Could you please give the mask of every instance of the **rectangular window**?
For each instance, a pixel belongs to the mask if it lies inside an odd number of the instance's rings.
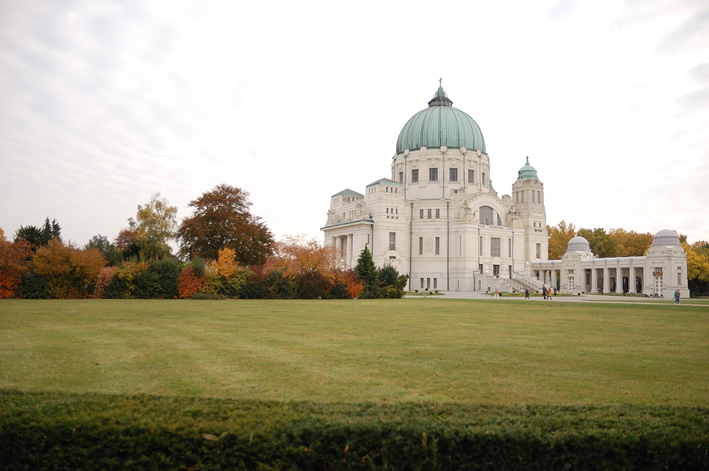
[[[474,170],[470,170],[469,168],[468,173],[468,182],[474,182]]]
[[[436,209],[435,212],[435,216],[436,218],[440,218],[440,209]]]
[[[435,254],[438,255],[440,254],[440,237],[436,237],[435,240]]]
[[[419,170],[417,169],[412,169],[411,174],[411,182],[413,183],[417,183],[419,180]]]
[[[449,181],[453,182],[457,182],[458,180],[458,169],[456,168],[450,168],[449,171]]]
[[[518,204],[519,202],[519,192],[515,192],[515,204]]]
[[[532,191],[532,203],[536,203],[535,192],[536,191]]]
[[[542,244],[538,243],[536,245],[536,258],[539,259],[541,258],[541,245]]]
[[[491,237],[491,257],[500,257],[501,255],[501,240],[502,239],[493,237],[492,239]]]
[[[683,268],[679,267],[677,269],[677,285],[682,285],[682,269]]]
[[[386,212],[388,215],[389,211],[389,208],[386,208]]]
[[[423,289],[424,287],[424,278],[420,278],[420,288]]]
[[[482,274],[483,272],[483,264],[479,264],[479,273]]]
[[[485,182],[485,174],[483,171],[482,176],[482,184],[484,187],[486,183]]]
[[[427,211],[427,218],[430,219],[431,219],[432,215],[432,211],[433,210],[429,209]]]
[[[482,256],[483,256],[483,238],[481,235],[479,238],[479,255]]]
[[[437,278],[434,278],[433,281],[433,288],[436,289],[437,289]]]
[[[399,172],[399,182],[402,183],[403,183],[403,172]]]
[[[512,258],[512,239],[508,239],[508,258]]]
[[[426,278],[426,289],[430,289],[430,278]]]
[[[525,191],[521,191],[520,194],[521,192],[521,203],[524,203],[525,201]]]
[[[419,255],[422,255],[423,253],[423,237],[419,237]]]
[[[396,233],[394,232],[390,232],[389,235],[389,250],[396,250]]]
[[[459,255],[462,256],[462,235],[459,235]]]
[[[438,169],[436,168],[430,168],[429,171],[429,181],[438,181]]]
[[[424,217],[424,210],[422,209],[420,209],[420,218],[423,219]]]

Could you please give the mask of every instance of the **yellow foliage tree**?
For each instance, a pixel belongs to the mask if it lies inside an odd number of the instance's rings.
[[[546,226],[549,234],[549,241],[548,258],[551,260],[560,260],[566,251],[569,241],[576,235],[576,229],[572,223],[567,223],[563,220],[556,226]]]
[[[218,259],[209,261],[206,265],[205,272],[206,283],[203,284],[199,291],[204,293],[221,294],[233,297],[237,297],[240,290],[251,272],[246,267],[242,267],[236,260],[236,250],[229,248],[223,248],[218,251]]]
[[[616,256],[620,257],[641,256],[645,255],[652,242],[653,238],[652,234],[648,233],[637,233],[633,231],[626,231],[621,228],[616,229],[611,229],[608,236],[616,241]]]
[[[701,250],[694,250],[686,241],[681,244],[687,254],[687,276],[689,280],[697,279],[703,282],[709,282],[709,256],[702,250],[700,245],[696,247]]]

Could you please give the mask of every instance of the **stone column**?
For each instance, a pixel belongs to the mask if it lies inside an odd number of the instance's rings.
[[[557,284],[557,282],[556,269],[552,269],[551,274],[551,279],[552,289],[555,289]]]
[[[631,265],[629,268],[629,293],[632,294],[636,294],[636,282],[635,277],[636,279],[635,267]]]
[[[342,254],[342,249],[341,238],[342,237],[338,236],[334,238],[336,251],[337,256],[341,258]]]
[[[610,293],[610,284],[609,273],[609,269],[607,266],[603,268],[603,292],[606,293]]]
[[[591,292],[593,293],[597,293],[598,291],[598,287],[596,269],[592,267],[591,270]]]
[[[623,279],[622,273],[622,269],[619,265],[616,269],[616,294],[622,294],[623,292],[622,277]]]
[[[353,264],[353,234],[349,234],[348,237],[347,255],[348,257],[348,267],[352,268]]]

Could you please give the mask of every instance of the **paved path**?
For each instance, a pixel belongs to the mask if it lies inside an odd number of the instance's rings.
[[[636,304],[654,305],[659,304],[668,304],[672,301],[668,299],[657,298],[612,296],[600,295],[583,295],[579,296],[555,296],[552,301],[545,300],[540,296],[530,296],[530,299],[526,300],[522,297],[512,296],[501,296],[498,301],[513,300],[522,300],[532,302],[578,302]],[[492,296],[483,292],[464,292],[460,291],[446,292],[441,291],[442,295],[434,295],[429,297],[436,299],[482,299],[489,300],[494,299]],[[709,308],[709,300],[694,300],[691,302],[685,302],[682,299],[682,305],[705,307]],[[426,299],[422,296],[408,296],[407,299]]]

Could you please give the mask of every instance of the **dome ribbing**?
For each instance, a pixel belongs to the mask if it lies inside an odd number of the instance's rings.
[[[468,150],[479,150],[486,153],[483,135],[477,123],[468,115],[462,111],[452,107],[452,102],[440,86],[433,98],[428,104],[430,106],[411,117],[401,131],[397,141],[397,155],[407,150],[413,151],[423,147],[436,148],[443,146],[450,148],[459,148],[464,147]]]

